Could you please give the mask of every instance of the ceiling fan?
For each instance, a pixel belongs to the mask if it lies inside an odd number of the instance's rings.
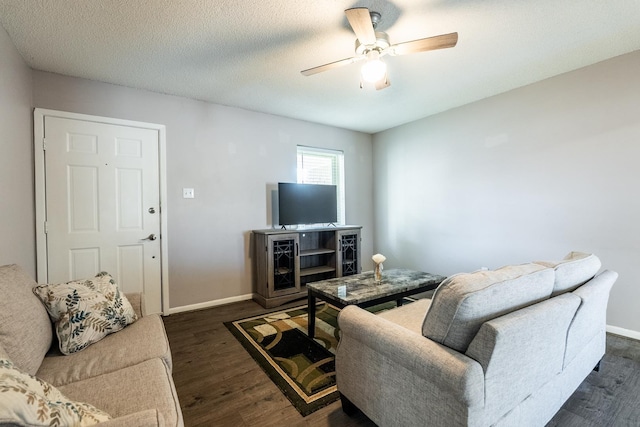
[[[386,64],[379,59],[386,55],[395,56],[453,47],[457,44],[458,36],[457,32],[400,43],[391,46],[387,33],[374,31],[381,18],[381,14],[377,12],[371,12],[366,8],[352,8],[344,11],[349,23],[357,37],[355,44],[355,56],[301,71],[303,75],[308,76],[363,60],[367,60],[361,70],[363,80],[374,84],[377,90],[384,89],[390,85],[386,69]],[[360,87],[364,84],[361,80]]]

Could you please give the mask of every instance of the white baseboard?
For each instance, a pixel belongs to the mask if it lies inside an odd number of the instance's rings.
[[[622,328],[613,326],[607,325],[606,330],[608,332],[630,338],[638,340],[640,340],[640,332]]]
[[[169,315],[184,312],[198,310],[227,304],[242,301],[249,300],[253,298],[253,294],[247,294],[243,295],[237,296],[227,298],[209,301],[185,306],[173,307],[169,309],[168,313],[165,313],[165,315]]]

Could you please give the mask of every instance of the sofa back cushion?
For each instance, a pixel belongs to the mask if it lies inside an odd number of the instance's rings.
[[[38,298],[33,293],[31,288],[37,284],[28,274],[18,266],[14,265],[0,266],[0,344],[8,356],[18,368],[34,376],[52,342],[52,325],[46,310]]]
[[[0,343],[0,359],[9,359],[9,356]]]
[[[438,287],[433,296],[431,305],[424,319],[422,330],[424,336],[441,344],[461,352],[465,351],[484,322],[549,298],[554,285],[554,271],[539,264],[525,264],[505,267],[493,271],[487,270],[457,274],[448,278]]]
[[[555,270],[555,282],[552,297],[562,293],[574,290],[595,276],[601,267],[601,262],[598,257],[593,254],[572,251],[560,261],[536,261],[536,263]]]

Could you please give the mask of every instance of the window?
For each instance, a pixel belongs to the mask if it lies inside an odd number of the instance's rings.
[[[342,151],[315,148],[302,146],[297,146],[297,183],[312,184],[337,185],[337,216],[339,224],[345,224],[345,203],[344,180],[344,156]]]

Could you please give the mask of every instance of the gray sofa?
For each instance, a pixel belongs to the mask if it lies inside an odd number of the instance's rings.
[[[598,364],[605,352],[606,309],[610,290],[617,277],[616,272],[604,271],[596,275],[601,266],[599,259],[593,255],[573,252],[560,262],[539,262],[451,276],[440,285],[431,299],[425,299],[375,315],[354,306],[345,307],[337,318],[342,332],[336,356],[337,385],[342,397],[343,409],[348,412],[358,408],[379,426],[544,426]]]
[[[52,332],[52,325],[44,305],[32,292],[35,281],[17,265],[0,266],[0,359],[9,359],[17,368],[54,386],[69,399],[88,403],[110,415],[112,419],[99,425],[110,426],[183,426],[183,421],[179,403],[172,376],[171,352],[162,320],[159,315],[143,315],[141,296],[137,294],[126,294],[139,319],[120,331],[111,334],[81,351],[67,356],[56,350]],[[0,424],[13,425],[11,420],[3,419]]]

